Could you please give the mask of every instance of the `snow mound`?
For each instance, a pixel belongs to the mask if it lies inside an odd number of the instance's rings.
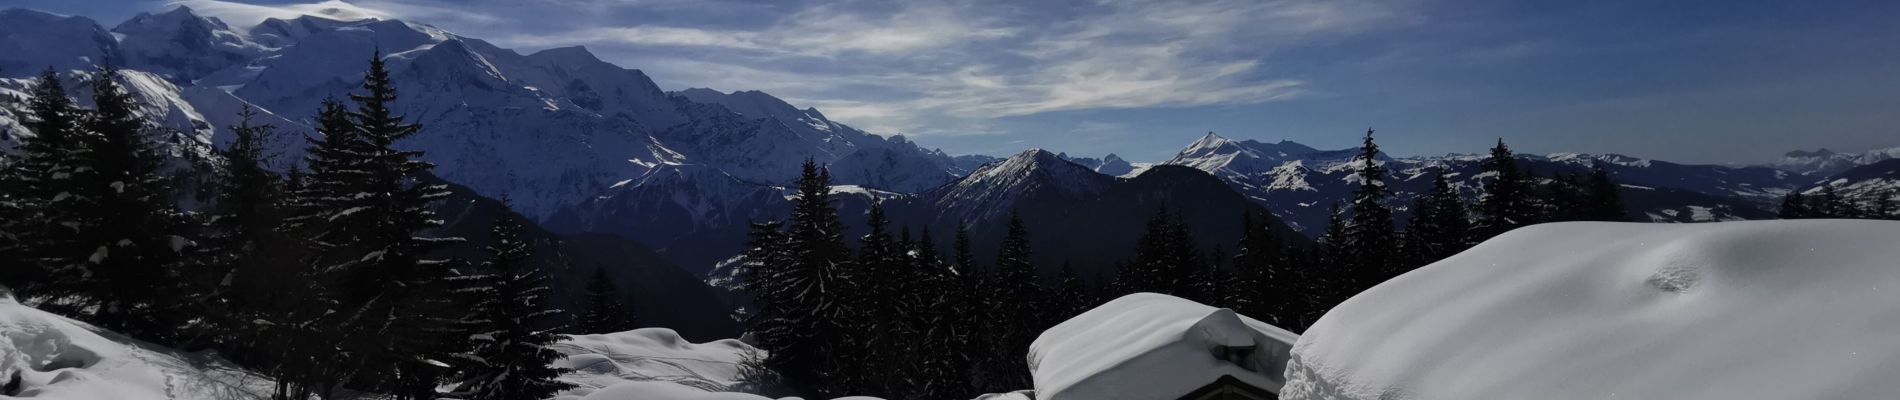
[[[1045,331],[1030,347],[1029,363],[1036,389],[1034,398],[1043,400],[1092,399],[1175,399],[1228,375],[1268,391],[1280,390],[1286,358],[1298,335],[1225,309],[1219,309],[1172,296],[1150,293],[1136,293],[1113,300]]]
[[[1512,231],[1465,252],[1381,284],[1337,306],[1306,332],[1293,351],[1283,399],[1585,399],[1892,398],[1900,389],[1892,371],[1900,364],[1900,295],[1900,246],[1900,223],[1882,221],[1804,220],[1688,224],[1568,223],[1539,225]]]
[[[641,383],[638,388],[668,387],[667,391],[698,392],[693,396],[708,395],[712,392],[729,392],[746,384],[743,364],[748,357],[763,358],[766,353],[736,340],[728,339],[698,344],[683,340],[674,330],[663,328],[645,328],[618,333],[573,336],[553,348],[567,356],[554,365],[572,370],[561,379],[579,386],[560,395],[555,399],[613,399],[603,393],[631,393],[629,389],[610,389],[630,383]],[[747,399],[760,397],[660,397],[660,398],[699,399]],[[623,397],[645,399],[655,397]]]
[[[103,399],[126,400],[164,399],[268,399],[271,382],[210,357],[183,354],[132,340],[98,328],[26,306],[0,293],[0,398],[26,398],[42,400],[90,400]]]

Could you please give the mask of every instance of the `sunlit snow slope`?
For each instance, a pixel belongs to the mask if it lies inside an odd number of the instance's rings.
[[[224,363],[216,358],[181,353],[138,342],[98,328],[19,304],[11,298],[0,293],[0,386],[0,399],[67,400],[268,399],[272,385],[270,381]]]
[[[1532,226],[1507,233],[1466,252],[1378,285],[1335,308],[1301,336],[1289,365],[1283,399],[1781,399],[1893,398],[1900,390],[1900,339],[1900,226],[1900,221],[1801,220],[1683,224],[1562,223]]]

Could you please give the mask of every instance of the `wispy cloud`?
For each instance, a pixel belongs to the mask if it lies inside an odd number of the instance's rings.
[[[1406,20],[1403,3],[1336,0],[1212,0],[1177,2],[1106,0],[1026,4],[978,1],[931,1],[892,3],[853,1],[769,3],[770,12],[748,11],[725,3],[690,4],[672,0],[531,0],[504,4],[492,0],[368,0],[265,7],[222,0],[182,0],[185,5],[249,19],[314,14],[410,19],[450,28],[471,27],[481,32],[457,32],[525,50],[586,44],[626,67],[643,69],[673,88],[759,89],[821,109],[834,118],[879,133],[954,135],[1006,133],[990,121],[1063,111],[1246,104],[1297,98],[1311,85],[1298,77],[1273,75],[1271,56],[1276,48],[1349,35]],[[497,19],[495,12],[534,12],[535,18]],[[516,20],[563,20],[550,26],[503,23]],[[600,18],[615,13],[634,15],[627,18]]]

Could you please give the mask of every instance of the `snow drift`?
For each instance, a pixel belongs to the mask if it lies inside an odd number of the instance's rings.
[[[1381,284],[1337,306],[1304,334],[1294,349],[1282,397],[1290,399],[1585,399],[1890,398],[1900,393],[1893,371],[1900,367],[1900,297],[1900,223],[1879,221],[1803,220],[1685,224],[1567,223],[1532,226],[1507,233],[1463,253]]]
[[[143,343],[82,323],[22,305],[0,291],[0,398],[25,398],[48,400],[264,399],[269,397],[272,382],[208,356],[184,354]]]
[[[558,395],[555,399],[600,398],[615,398],[602,393],[606,388],[629,382],[651,382],[659,385],[636,385],[642,387],[666,387],[666,391],[682,390],[686,392],[729,392],[745,383],[742,364],[749,357],[764,357],[766,353],[736,340],[728,339],[698,344],[683,340],[674,330],[663,328],[644,328],[619,333],[573,336],[553,347],[567,357],[555,362],[555,366],[571,369],[560,379],[576,384],[577,388]],[[612,392],[622,392],[630,389],[619,389]]]
[[[1242,315],[1172,296],[1152,293],[1137,293],[1118,298],[1068,320],[1042,333],[1030,347],[1029,364],[1035,384],[1035,400],[1176,399],[1228,375],[1252,386],[1271,391],[1280,389],[1282,373],[1291,347],[1298,335]]]

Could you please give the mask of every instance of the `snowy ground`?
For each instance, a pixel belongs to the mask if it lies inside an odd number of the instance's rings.
[[[625,332],[595,335],[577,335],[555,346],[566,358],[556,362],[557,366],[574,370],[561,378],[580,386],[556,397],[560,399],[606,399],[615,397],[586,397],[607,387],[629,382],[654,382],[700,392],[726,392],[750,389],[741,364],[748,357],[764,357],[764,352],[736,340],[729,339],[697,344],[686,341],[670,328],[644,328]],[[641,387],[660,387],[656,385],[634,385]]]
[[[270,381],[205,355],[184,354],[132,340],[87,324],[37,310],[0,295],[0,387],[0,398],[27,398],[39,400],[132,400],[191,399],[208,400],[268,398],[272,385]]]
[[[1513,231],[1456,256],[1379,285],[1336,307],[1303,335],[1295,347],[1283,399],[1578,399],[1893,398],[1900,390],[1900,338],[1900,223],[1880,221],[1803,220],[1678,224],[1568,223],[1541,225]]]

